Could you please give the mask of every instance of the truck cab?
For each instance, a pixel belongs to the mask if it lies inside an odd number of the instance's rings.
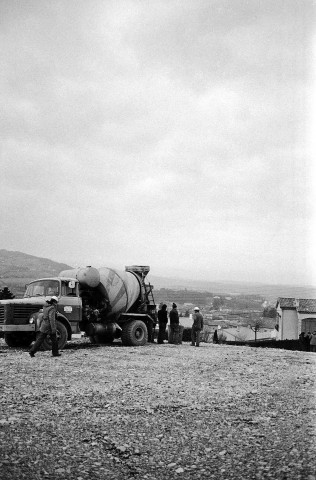
[[[75,279],[60,277],[48,278],[40,279],[30,283],[26,288],[24,299],[28,299],[42,297],[45,305],[45,297],[57,296],[59,300],[57,309],[60,314],[65,316],[71,325],[73,333],[77,333],[78,324],[81,320],[82,310],[82,302],[79,293],[78,281]]]
[[[29,346],[35,338],[40,326],[40,311],[46,303],[46,298],[54,295],[58,297],[57,334],[60,338],[60,343],[63,344],[70,340],[72,333],[80,333],[79,323],[82,318],[82,301],[79,295],[79,287],[77,279],[62,277],[56,277],[52,278],[45,278],[36,280],[27,285],[23,299],[0,300],[0,332],[9,346]]]

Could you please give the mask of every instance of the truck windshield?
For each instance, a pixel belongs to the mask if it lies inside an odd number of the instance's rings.
[[[53,295],[58,296],[59,294],[59,282],[56,280],[41,280],[32,283],[28,285],[24,297],[45,296],[51,296]]]

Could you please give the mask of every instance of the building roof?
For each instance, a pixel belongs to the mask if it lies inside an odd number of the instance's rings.
[[[310,313],[316,313],[316,299],[299,299],[299,304],[297,308],[298,313],[299,312]]]
[[[316,299],[299,299],[291,298],[279,297],[277,302],[277,306],[279,305],[281,309],[296,309],[298,312],[303,313],[316,313]]]
[[[291,298],[279,297],[277,302],[277,306],[279,304],[281,309],[288,308],[296,308],[296,302],[295,298]]]

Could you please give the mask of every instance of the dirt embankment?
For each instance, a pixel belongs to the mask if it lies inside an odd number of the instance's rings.
[[[67,345],[60,358],[52,358],[50,352],[38,352],[32,360],[24,349],[16,350],[0,345],[1,377],[0,439],[2,455],[0,461],[0,478],[4,480],[25,479],[39,480],[156,479],[272,479],[315,480],[316,455],[315,388],[316,354],[279,350],[202,344],[198,349],[188,345],[148,345],[138,348],[115,346],[92,346],[82,341]]]

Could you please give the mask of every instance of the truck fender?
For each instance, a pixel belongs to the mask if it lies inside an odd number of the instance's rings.
[[[71,340],[72,331],[71,326],[67,318],[63,315],[58,312],[57,311],[56,318],[57,320],[65,326],[67,330],[68,340]]]

